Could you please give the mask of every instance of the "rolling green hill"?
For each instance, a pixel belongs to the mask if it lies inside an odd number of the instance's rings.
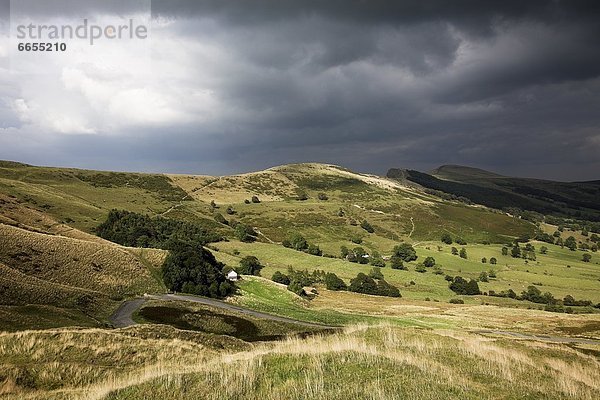
[[[437,176],[402,170],[390,178],[358,173],[329,164],[292,164],[246,174],[223,176],[146,174],[38,167],[12,162],[0,162],[0,332],[0,376],[0,396],[12,399],[113,398],[288,398],[307,390],[333,398],[359,397],[365,388],[356,377],[375,382],[382,399],[398,392],[413,397],[432,385],[450,398],[495,398],[499,387],[516,385],[506,396],[596,398],[598,390],[597,344],[551,344],[478,334],[483,329],[600,339],[600,312],[592,306],[600,302],[600,257],[592,250],[592,236],[564,229],[560,238],[576,236],[577,249],[531,240],[535,257],[521,258],[503,254],[503,245],[542,231],[553,235],[558,226],[547,223],[537,224],[499,210],[503,202],[548,207],[550,203],[511,190],[499,183],[515,180],[479,170],[456,167],[441,168]],[[245,256],[256,256],[263,266],[262,277],[242,276],[237,294],[226,301],[236,305],[301,321],[345,326],[329,336],[283,338],[303,329],[180,302],[148,302],[134,317],[141,325],[113,330],[107,326],[108,316],[126,299],[167,290],[161,280],[161,267],[167,251],[126,245],[163,247],[171,236],[200,237],[218,261],[235,270]],[[342,246],[380,253],[386,264],[380,271],[401,292],[402,298],[330,290],[317,281],[312,296],[301,296],[270,280],[276,270],[287,274],[289,269],[334,273],[347,284],[359,273],[368,274],[374,266],[351,262],[339,254]],[[510,290],[518,294],[533,287],[554,297],[561,308],[565,296],[592,302],[547,312],[543,303],[490,295]],[[470,204],[457,196],[441,196],[422,182],[435,182],[441,191],[451,185],[481,196],[481,204],[493,198],[495,207]],[[403,263],[406,269],[392,269],[389,257],[400,242],[413,245],[418,259]],[[481,295],[459,295],[450,289],[447,279],[456,276],[478,281]],[[282,243],[296,233],[324,252],[320,256],[286,247]],[[241,241],[235,227],[240,222],[256,233],[252,241]],[[422,266],[428,256],[435,260],[435,267]],[[441,243],[442,234],[449,234],[453,243]],[[453,254],[453,248],[464,250],[464,257]],[[249,342],[277,338],[275,342]],[[335,383],[354,379],[350,385]]]

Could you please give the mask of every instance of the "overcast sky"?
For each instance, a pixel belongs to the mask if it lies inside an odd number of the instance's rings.
[[[384,174],[391,167],[429,170],[443,164],[471,165],[506,174],[564,180],[600,180],[600,1],[417,1],[157,0],[152,1],[151,36],[133,50],[115,42],[77,53],[71,50],[51,59],[40,53],[34,63],[26,64],[14,52],[17,42],[9,39],[9,1],[0,0],[0,158],[38,164],[100,169],[209,174],[244,172],[286,163],[315,161],[338,164],[358,171]],[[70,14],[71,7],[40,0],[30,10],[32,20],[72,23],[82,16],[102,22],[122,19],[124,15],[145,16],[144,0],[78,1],[78,12]]]

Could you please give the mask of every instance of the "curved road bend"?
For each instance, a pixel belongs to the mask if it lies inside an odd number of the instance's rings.
[[[339,326],[333,326],[316,323],[307,322],[256,311],[250,309],[237,306],[215,299],[189,295],[164,294],[160,295],[149,295],[144,298],[138,298],[125,301],[113,314],[109,319],[110,323],[117,328],[127,327],[137,324],[132,318],[132,314],[145,302],[149,299],[165,300],[170,301],[189,301],[240,313],[258,318],[310,327],[330,329],[339,328]]]

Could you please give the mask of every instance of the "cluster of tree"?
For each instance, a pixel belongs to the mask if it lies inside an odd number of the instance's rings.
[[[536,259],[535,247],[531,243],[527,243],[522,249],[517,240],[512,245],[510,252],[511,257],[516,258],[523,258],[523,259],[535,261]],[[508,252],[508,248],[506,246],[502,248],[502,254],[507,256]]]
[[[364,264],[368,264],[370,256],[369,255],[364,248],[360,247],[356,247],[350,250],[345,246],[341,246],[340,251],[340,257],[354,263]]]
[[[231,224],[234,229],[235,237],[239,240],[243,242],[253,242],[256,240],[257,232],[251,226],[244,224],[240,222],[235,222]]]
[[[275,282],[287,285],[287,289],[297,294],[302,296],[306,295],[304,287],[313,285],[316,283],[322,283],[326,282],[326,275],[324,271],[320,270],[315,270],[311,273],[306,270],[294,270],[291,266],[285,275],[279,271],[276,271],[273,275],[271,279]]]
[[[317,245],[311,244],[299,233],[293,233],[286,238],[282,243],[283,247],[289,248],[307,253],[313,255],[318,256],[322,256],[323,254],[321,250]]]
[[[163,200],[175,202],[184,201],[191,201],[192,199],[184,190],[174,184],[170,178],[164,175],[138,174],[115,172],[102,172],[90,174],[84,172],[74,175],[79,179],[84,181],[96,187],[133,187],[145,190],[159,196]]]
[[[235,285],[227,281],[223,273],[224,265],[216,260],[213,254],[204,248],[198,243],[194,243],[172,240],[170,243],[170,251],[163,264],[162,269],[162,275],[164,283],[169,290],[216,298],[223,298],[234,293],[236,289]]]
[[[456,276],[450,281],[449,288],[457,294],[462,295],[477,295],[481,294],[477,281],[472,279],[468,281],[460,276]]]
[[[168,249],[168,241],[175,240],[203,244],[222,240],[220,235],[210,231],[198,223],[187,222],[160,217],[151,217],[133,212],[116,210],[112,209],[109,213],[106,221],[96,228],[97,235],[107,240],[129,247],[150,247]]]
[[[451,253],[454,255],[458,255],[461,257],[459,258],[467,259],[468,257],[468,255],[466,250],[464,247],[460,249],[460,252],[456,247],[452,247],[451,249]]]
[[[576,300],[573,296],[569,295],[565,296],[562,300],[555,298],[550,292],[542,293],[540,289],[535,286],[531,285],[519,295],[511,289],[505,291],[497,292],[490,290],[488,293],[489,296],[510,298],[518,300],[527,301],[539,304],[544,304],[552,308],[546,311],[558,311],[562,312],[561,306],[567,306],[571,307],[575,306],[584,307],[593,307],[600,308],[600,304],[594,305],[590,300]]]
[[[239,274],[246,275],[251,275],[260,276],[260,272],[264,267],[260,262],[257,257],[253,256],[247,256],[242,258],[239,263],[239,267],[237,271]]]
[[[356,277],[351,280],[347,290],[354,292],[373,295],[393,297],[401,297],[399,290],[394,286],[390,284],[384,279],[380,269],[374,267],[369,275],[360,272]]]

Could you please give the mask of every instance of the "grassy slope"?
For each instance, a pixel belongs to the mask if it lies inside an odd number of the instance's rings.
[[[356,326],[334,335],[244,346],[234,340],[162,329],[159,337],[138,328],[111,332],[102,330],[78,330],[36,331],[0,335],[0,356],[5,361],[0,368],[0,391],[5,399],[223,399],[303,399],[310,398],[333,399],[518,399],[565,399],[592,399],[600,397],[600,365],[595,357],[587,354],[597,354],[598,347],[551,345],[535,342],[494,339],[455,330],[400,329],[388,326],[366,327]],[[211,347],[200,345],[199,341],[212,343]]]

